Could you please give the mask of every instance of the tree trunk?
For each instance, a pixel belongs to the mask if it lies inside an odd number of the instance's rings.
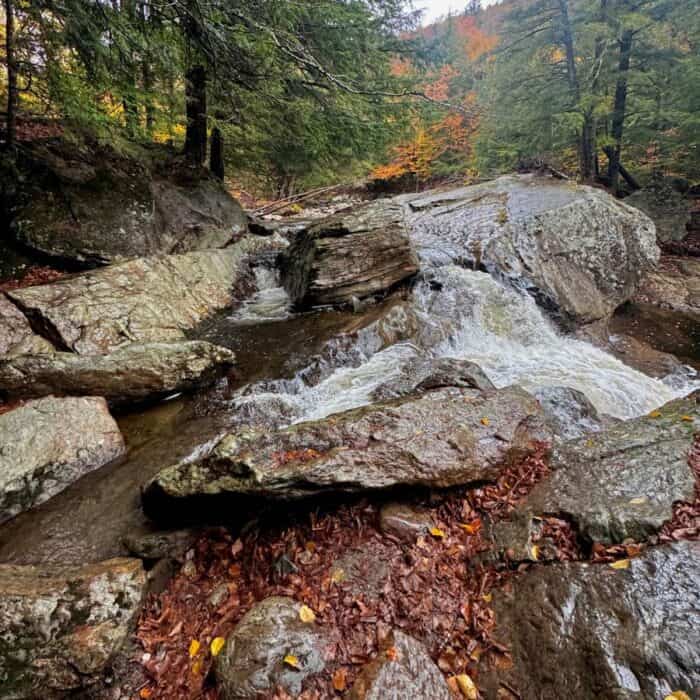
[[[4,5],[6,21],[6,57],[8,81],[7,110],[6,133],[6,147],[9,151],[14,147],[16,140],[16,122],[18,99],[17,74],[17,67],[14,52],[14,9],[12,4],[12,0],[4,0]]]
[[[211,131],[211,143],[209,149],[209,170],[220,180],[224,180],[224,139],[218,126],[215,126]]]
[[[596,153],[596,127],[594,117],[591,111],[586,111],[583,116],[584,120],[581,131],[579,161],[581,179],[585,182],[592,181],[596,173],[595,155]]]
[[[195,65],[188,70],[186,76],[186,111],[187,123],[184,153],[190,162],[200,166],[204,164],[206,158],[207,136],[206,69],[201,65]]]
[[[153,135],[155,123],[155,111],[152,92],[154,85],[153,75],[149,61],[149,56],[145,56],[142,66],[142,74],[145,97],[145,107],[146,129],[149,136]]]
[[[628,85],[628,76],[633,38],[634,34],[632,30],[624,30],[619,41],[620,52],[619,56],[618,75],[616,85],[611,130],[611,136],[613,140],[613,145],[609,152],[608,176],[612,192],[618,195],[619,189],[621,150],[623,131],[626,114],[626,105]]]

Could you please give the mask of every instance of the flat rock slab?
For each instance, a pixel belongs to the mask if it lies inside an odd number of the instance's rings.
[[[50,397],[31,401],[0,416],[0,523],[5,521],[26,510],[51,498],[85,474],[125,454],[124,440],[115,421],[110,414],[105,399],[92,397],[74,398],[59,398]]]
[[[10,700],[63,697],[68,692],[86,688],[94,683],[126,639],[138,615],[146,589],[146,575],[138,559],[114,559],[97,564],[73,569],[26,566],[0,565],[0,698]]]
[[[55,348],[49,341],[34,333],[27,319],[9,299],[0,291],[0,356],[27,353],[42,353],[53,352]]]
[[[695,433],[700,426],[699,392],[686,398],[671,402],[650,415],[623,422],[611,429],[571,441],[556,448],[551,461],[553,473],[532,491],[525,506],[533,514],[561,513],[573,520],[581,535],[588,540],[610,544],[619,543],[628,537],[639,541],[658,531],[666,520],[671,519],[674,501],[693,501],[695,478],[688,461]]]
[[[235,356],[232,351],[203,341],[188,341],[176,343],[131,344],[118,349],[109,355],[80,355],[64,352],[18,355],[0,359],[0,394],[10,398],[42,397],[51,394],[65,396],[102,395],[113,403],[159,397],[169,393],[193,390],[210,384],[235,364]]]
[[[284,285],[296,305],[303,307],[345,303],[388,290],[397,283],[417,272],[418,263],[409,241],[402,207],[382,200],[358,207],[347,213],[339,213],[297,234],[287,254],[283,277]]]
[[[389,636],[375,659],[365,666],[354,683],[348,696],[349,700],[408,700],[409,698],[419,700],[449,700],[453,697],[446,682],[439,669],[432,660],[423,645],[399,630],[395,630]]]
[[[276,432],[245,430],[230,434],[222,440],[207,458],[194,464],[164,469],[146,489],[146,506],[168,504],[176,509],[183,499],[214,496],[245,497],[250,505],[250,498],[293,500],[326,493],[353,493],[407,486],[448,487],[480,480],[495,479],[504,463],[535,450],[534,441],[541,438],[541,407],[535,398],[516,386],[488,392],[464,389],[442,389],[347,411],[322,420],[298,424]]]
[[[252,271],[248,262],[250,256],[272,247],[270,240],[250,236],[227,249],[196,252],[180,255],[140,258],[66,278],[54,283],[11,291],[7,294],[17,306],[61,348],[88,355],[108,354],[119,347],[131,343],[169,342],[183,340],[186,332],[213,313],[234,303],[237,295],[253,285]]]
[[[422,260],[432,264],[467,262],[476,267],[482,266],[531,292],[546,306],[557,310],[564,319],[580,324],[606,317],[634,294],[642,277],[659,259],[654,224],[644,213],[620,202],[601,190],[555,179],[528,175],[511,176],[478,185],[453,190],[404,195],[393,200],[407,207],[406,219],[412,242]]]
[[[700,697],[700,543],[683,542],[648,550],[642,557],[631,560],[629,568],[616,570],[604,564],[575,563],[535,567],[514,581],[511,592],[494,595],[496,638],[509,647],[514,664],[512,668],[488,679],[481,677],[480,689],[489,700],[499,697],[499,682],[504,682],[524,698],[538,698],[542,700],[609,698],[617,700],[661,700],[675,691],[682,691],[692,698]]]
[[[219,690],[223,700],[256,699],[280,686],[294,697],[299,696],[304,679],[323,670],[328,659],[332,656],[337,640],[333,634],[315,622],[303,622],[300,617],[301,604],[293,599],[284,597],[271,597],[260,602],[243,617],[227,640],[223,650],[217,658],[216,673]],[[287,656],[296,657],[296,667],[284,661]]]
[[[658,270],[652,271],[646,276],[635,297],[635,301],[694,316],[700,319],[700,260],[691,258],[664,256]]]

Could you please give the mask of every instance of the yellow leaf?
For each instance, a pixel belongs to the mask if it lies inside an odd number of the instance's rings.
[[[476,686],[470,676],[466,674],[461,674],[456,676],[457,685],[462,696],[467,700],[477,700],[478,696],[478,692]]]
[[[640,505],[644,504],[648,501],[647,497],[637,497],[630,500],[628,504],[635,505]]]
[[[434,537],[439,538],[443,538],[445,537],[445,533],[440,528],[436,527],[431,527],[429,533]]]
[[[307,623],[313,623],[316,618],[314,611],[309,607],[305,605],[302,605],[299,610],[299,616],[302,622]]]
[[[648,414],[650,418],[658,418],[662,415],[660,411],[656,410],[652,411]]]
[[[489,594],[484,594],[482,595],[482,599],[487,603],[491,603],[493,596],[491,593],[487,593]]]
[[[687,422],[693,422],[693,417],[689,415],[683,415],[682,417],[681,415],[681,420]]]
[[[486,426],[487,428],[490,424],[490,421],[488,417],[483,417],[481,420],[482,425]]]
[[[538,545],[533,545],[530,550],[530,553],[533,560],[537,561],[539,557],[540,549]]]
[[[482,524],[481,519],[477,518],[469,523],[460,523],[460,527],[464,530],[471,535],[475,534],[482,528]]]
[[[665,697],[664,700],[691,700],[689,695],[683,691],[678,690],[673,692]]]
[[[345,580],[345,574],[344,570],[339,568],[334,570],[331,575],[331,581],[336,584],[337,584]]]
[[[285,664],[293,668],[298,669],[300,667],[298,658],[294,655],[286,655],[283,660]]]
[[[611,568],[620,570],[629,568],[630,563],[629,559],[623,559],[609,563],[609,565]]]
[[[200,649],[200,642],[194,639],[190,641],[189,650],[189,654],[190,658],[194,658],[198,653]]]
[[[221,651],[225,645],[226,641],[223,637],[217,637],[212,640],[210,645],[210,649],[212,656],[216,657]]]
[[[191,670],[192,674],[197,675],[201,674],[202,668],[202,663],[201,659],[197,659],[192,665]]]

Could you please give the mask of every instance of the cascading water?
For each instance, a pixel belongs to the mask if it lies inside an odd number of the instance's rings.
[[[529,390],[552,386],[567,386],[582,391],[600,412],[624,419],[642,414],[694,389],[694,383],[691,378],[671,385],[645,375],[590,344],[559,333],[530,296],[507,287],[486,273],[471,271],[452,264],[432,269],[429,280],[422,281],[414,289],[403,319],[406,326],[403,340],[383,348],[374,329],[359,332],[350,345],[347,338],[330,341],[323,355],[291,379],[248,386],[231,406],[249,414],[258,406],[263,414],[271,403],[276,407],[278,424],[321,418],[334,413],[370,403],[372,393],[378,386],[400,375],[419,357],[452,357],[471,361],[479,364],[496,386],[518,384]],[[270,285],[269,289],[261,289],[245,308],[245,322],[252,322],[256,316],[269,318],[269,307],[254,300],[274,296],[276,313],[287,313],[287,302],[281,302],[280,289],[273,276],[259,276],[259,282]]]

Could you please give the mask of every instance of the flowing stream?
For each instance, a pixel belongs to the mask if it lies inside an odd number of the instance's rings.
[[[561,334],[529,296],[504,285],[487,274],[447,263],[426,270],[408,295],[398,295],[356,313],[328,310],[295,316],[273,270],[257,270],[258,291],[234,313],[200,329],[197,335],[232,348],[238,353],[238,382],[225,382],[200,396],[179,398],[119,419],[129,449],[126,459],[93,472],[47,502],[5,524],[0,533],[0,560],[21,563],[85,563],[124,554],[121,542],[124,534],[146,532],[152,527],[140,508],[140,488],[161,469],[178,462],[197,460],[207,453],[226,431],[247,423],[275,427],[322,417],[372,402],[372,392],[386,382],[411,373],[412,362],[433,357],[452,357],[475,361],[498,387],[517,383],[530,390],[548,386],[569,386],[584,392],[600,412],[624,419],[640,415],[694,389],[693,371],[671,382],[647,377],[589,343]]]

